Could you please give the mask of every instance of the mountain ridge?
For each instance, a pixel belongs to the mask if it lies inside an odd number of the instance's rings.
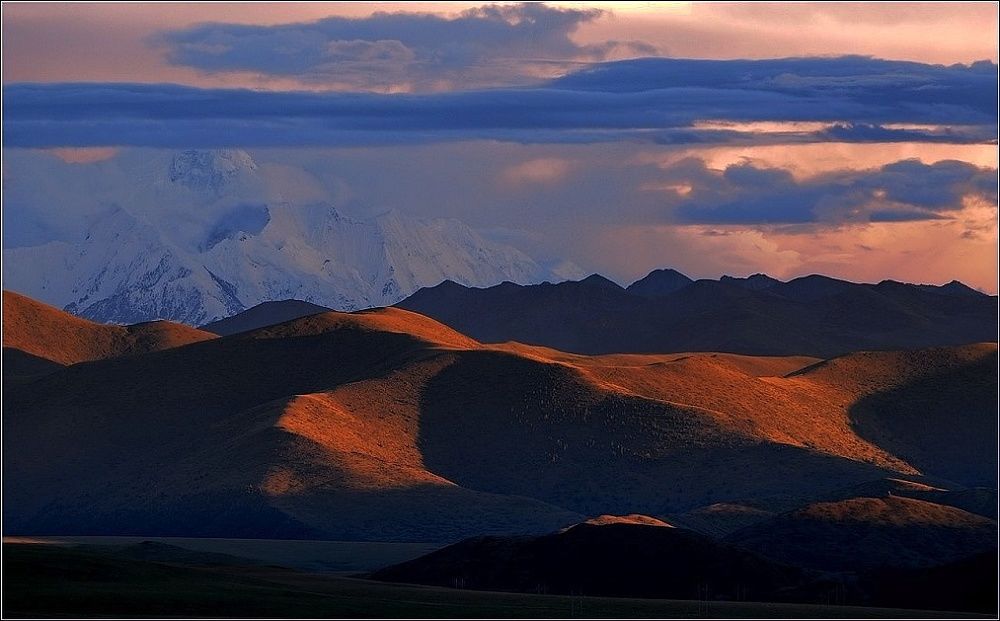
[[[558,284],[522,285],[506,284],[485,288],[472,288],[448,281],[420,290],[396,305],[434,317],[484,342],[515,341],[586,354],[721,351],[753,355],[807,355],[826,357],[864,349],[886,350],[951,345],[996,339],[997,299],[955,282],[940,286],[914,285],[887,280],[876,284],[850,282],[820,275],[803,276],[785,282],[759,274],[750,277],[690,280],[674,270],[657,270],[625,288],[599,285],[598,280],[565,281]]]

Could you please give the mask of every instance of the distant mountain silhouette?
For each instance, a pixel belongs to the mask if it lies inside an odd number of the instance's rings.
[[[779,280],[770,277],[764,274],[759,273],[743,278],[738,278],[725,275],[720,278],[720,282],[732,284],[749,290],[758,291],[769,289],[782,284]]]
[[[929,291],[943,293],[950,295],[975,297],[984,295],[983,293],[972,288],[957,280],[953,280],[944,285],[914,285],[918,288]]]
[[[741,278],[692,281],[674,270],[658,270],[624,289],[597,275],[578,281],[523,286],[507,283],[483,289],[466,287],[449,281],[416,292],[397,306],[430,316],[483,342],[517,341],[581,353],[721,351],[754,355],[807,355],[827,357],[859,350],[905,349],[996,340],[997,300],[954,281],[944,286],[912,285],[888,280],[877,284],[860,284],[814,275],[782,282],[762,274]]]
[[[646,297],[662,297],[674,292],[692,283],[693,279],[673,269],[659,269],[651,272],[645,277],[633,283],[626,288],[628,292]]]
[[[199,329],[222,336],[230,335],[289,321],[303,317],[330,311],[332,309],[305,301],[291,299],[281,301],[265,302],[232,316],[204,325]]]

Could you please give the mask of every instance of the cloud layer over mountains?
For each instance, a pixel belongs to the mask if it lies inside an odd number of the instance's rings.
[[[4,146],[33,147],[122,145],[168,147],[197,146],[347,146],[486,139],[530,143],[584,143],[631,140],[661,143],[713,143],[775,141],[767,132],[699,128],[698,122],[816,122],[821,128],[811,132],[789,131],[784,141],[830,141],[831,133],[840,141],[870,141],[874,132],[883,140],[977,142],[996,140],[997,66],[988,62],[948,67],[856,57],[737,61],[642,59],[600,64],[536,86],[429,94],[278,92],[199,88],[158,84],[14,84],[4,87]]]

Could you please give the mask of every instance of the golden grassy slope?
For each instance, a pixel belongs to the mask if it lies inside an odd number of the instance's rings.
[[[98,324],[75,316],[17,293],[3,291],[3,346],[63,365],[161,350],[215,338],[213,334],[173,322],[157,321],[127,326]]]

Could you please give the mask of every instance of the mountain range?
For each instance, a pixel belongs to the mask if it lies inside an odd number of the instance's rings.
[[[940,286],[907,284],[889,280],[874,284],[853,283],[815,274],[783,282],[759,273],[744,279],[725,276],[718,280],[694,280],[670,269],[655,271],[625,288],[597,274],[578,281],[522,285],[506,282],[489,288],[476,288],[449,281],[418,291],[397,306],[419,312],[483,342],[517,341],[585,354],[720,351],[753,355],[806,355],[828,357],[864,349],[884,350],[952,345],[997,339],[997,299],[955,282]]]
[[[371,218],[349,218],[329,203],[298,195],[278,182],[244,150],[224,150],[124,155],[99,176],[116,180],[113,191],[103,189],[97,178],[77,182],[84,197],[59,195],[52,200],[66,201],[68,212],[82,199],[87,216],[83,233],[36,245],[4,248],[4,286],[84,317],[107,323],[124,324],[163,319],[197,325],[224,318],[262,302],[296,298],[344,311],[393,304],[418,289],[448,279],[482,287],[504,281],[536,282],[557,277],[514,248],[487,240],[458,220],[419,220],[393,210]]]

